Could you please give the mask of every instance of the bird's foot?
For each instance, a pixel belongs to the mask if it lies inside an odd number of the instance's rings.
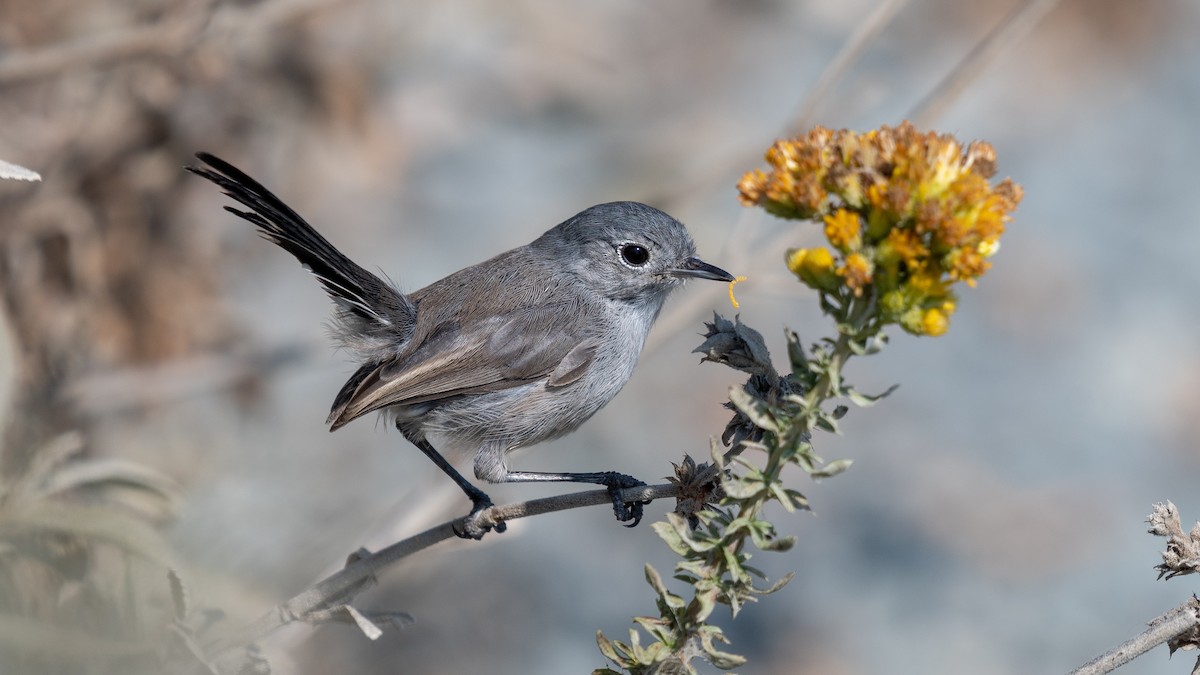
[[[470,513],[452,524],[452,529],[457,536],[464,539],[480,540],[487,533],[493,530],[498,533],[506,532],[507,527],[504,521],[498,519],[487,510],[494,506],[492,500],[485,494],[480,492],[476,495],[471,495],[473,507]]]
[[[625,527],[634,527],[639,524],[643,516],[643,506],[649,504],[651,500],[643,500],[627,501],[623,498],[621,490],[636,487],[645,486],[646,483],[631,476],[615,472],[605,472],[603,483],[611,496],[615,515],[618,521],[625,523]]]

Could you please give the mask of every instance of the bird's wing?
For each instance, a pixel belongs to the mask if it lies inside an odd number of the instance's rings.
[[[578,305],[552,304],[524,308],[486,319],[466,328],[449,322],[432,332],[422,344],[401,357],[363,366],[347,384],[336,400],[328,421],[334,430],[363,414],[390,406],[436,401],[466,394],[503,390],[543,379],[552,387],[566,386],[582,377],[593,361],[598,341],[561,328],[563,312],[587,312]],[[585,326],[592,322],[581,320],[576,324]]]

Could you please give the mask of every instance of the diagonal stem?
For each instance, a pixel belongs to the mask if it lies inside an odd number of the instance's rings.
[[[395,563],[447,539],[459,539],[454,531],[455,524],[463,519],[446,522],[373,553],[354,560],[342,569],[273,608],[236,632],[207,644],[204,650],[222,675],[240,672],[244,659],[244,650],[288,623],[305,620],[307,616],[332,604],[345,603],[355,594],[370,585],[377,574]],[[612,504],[612,498],[607,490],[592,490],[491,507],[486,512],[496,520],[507,521],[582,507]],[[681,487],[672,483],[624,489],[623,496],[627,501],[642,501],[678,497],[681,493]]]
[[[1147,630],[1074,670],[1068,675],[1097,675],[1113,671],[1156,646],[1189,631],[1194,631],[1200,623],[1196,601],[1192,599],[1182,605],[1151,621]]]

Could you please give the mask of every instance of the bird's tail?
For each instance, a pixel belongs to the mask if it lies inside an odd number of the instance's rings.
[[[365,349],[389,344],[394,346],[397,340],[406,338],[414,323],[416,308],[408,298],[392,285],[358,265],[339,251],[284,202],[255,180],[229,163],[209,153],[200,152],[195,156],[211,168],[188,166],[187,170],[216,184],[231,198],[250,209],[245,211],[226,205],[226,210],[256,225],[262,235],[296,257],[319,281],[338,307],[338,319],[345,334],[339,336],[349,345]]]

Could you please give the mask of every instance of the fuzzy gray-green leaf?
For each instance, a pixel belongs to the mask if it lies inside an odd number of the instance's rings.
[[[826,464],[816,471],[811,472],[812,477],[816,479],[827,478],[837,475],[847,470],[853,464],[853,460],[849,459],[837,459]]]
[[[752,424],[761,429],[775,432],[779,430],[777,421],[765,403],[750,394],[740,387],[731,387],[729,394],[730,402],[749,419]]]
[[[869,395],[859,392],[852,388],[847,388],[844,393],[850,400],[858,406],[863,408],[870,407],[874,405],[884,398],[888,396],[898,389],[899,384],[895,384],[890,387],[881,393],[876,395]]]
[[[682,556],[686,556],[690,553],[690,549],[674,527],[665,522],[660,521],[652,524],[651,527],[656,534],[662,539],[675,554]]]

